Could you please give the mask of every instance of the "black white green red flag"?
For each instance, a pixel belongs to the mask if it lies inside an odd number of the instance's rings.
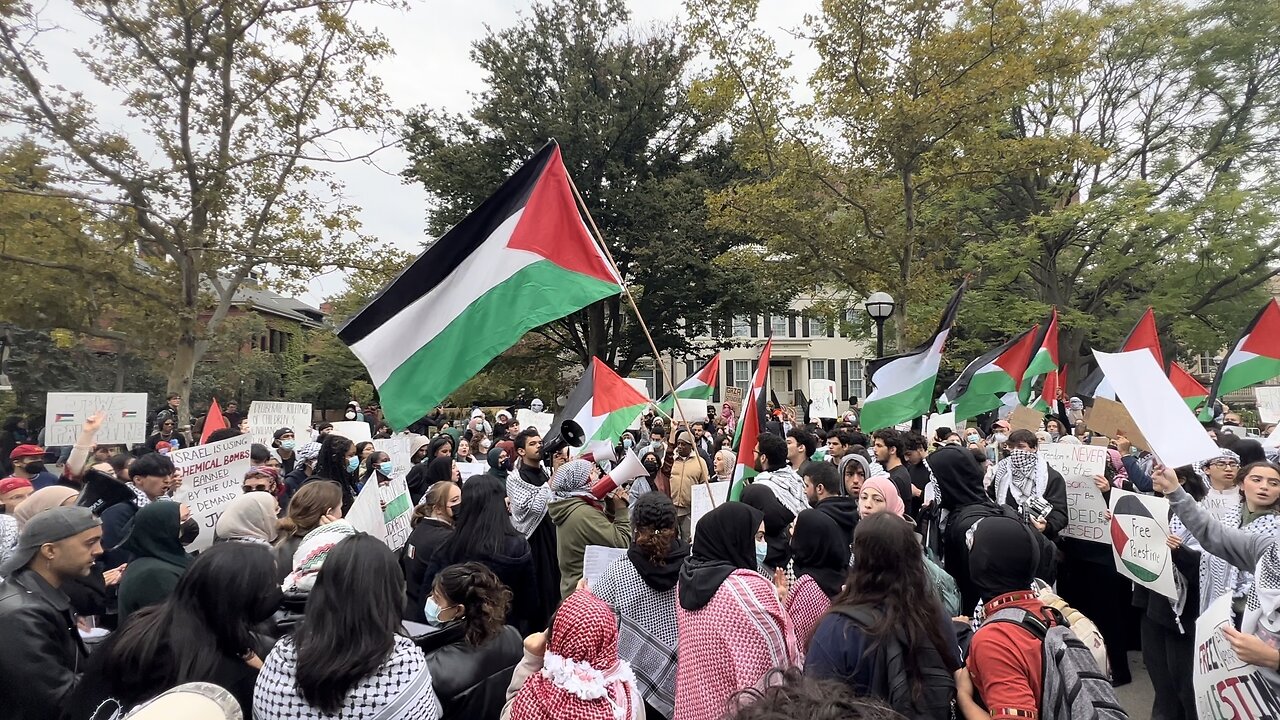
[[[716,353],[713,357],[696,372],[681,383],[673,393],[669,393],[660,399],[656,404],[659,411],[665,415],[679,421],[684,420],[675,414],[676,399],[687,400],[699,400],[705,403],[712,398],[718,377],[718,370],[720,362],[720,353]],[[697,417],[690,417],[686,420],[690,422],[705,419],[705,407]]]
[[[1152,307],[1148,307],[1133,328],[1122,345],[1119,352],[1126,352],[1147,348],[1153,355],[1162,370],[1165,366]],[[1080,384],[1075,392],[1079,395],[1089,397],[1102,397],[1114,400],[1115,394],[1099,367],[1094,369]]]
[[[1059,327],[1057,309],[1054,307],[1048,320],[1044,323],[1034,346],[1035,350],[1024,372],[1019,388],[1019,397],[1025,405],[1031,400],[1035,380],[1039,377],[1058,370],[1059,364]]]
[[[376,386],[387,423],[400,430],[417,420],[531,329],[563,317],[622,291],[621,282],[586,228],[575,204],[558,145],[552,140],[498,188],[496,192],[431,246],[338,331],[338,335],[367,368]]]
[[[648,398],[610,368],[598,358],[593,357],[578,384],[568,397],[565,406],[555,417],[548,439],[558,435],[563,420],[573,420],[583,429],[585,442],[578,452],[584,452],[595,441],[607,441],[611,447],[616,445],[623,432],[637,420],[649,402]]]
[[[1258,312],[1220,364],[1206,404],[1206,412],[1211,413],[1210,407],[1215,399],[1235,391],[1261,383],[1280,375],[1280,301],[1271,298]],[[1201,418],[1205,419],[1203,412]]]
[[[943,394],[938,401],[939,413],[951,406],[957,420],[968,419],[1001,407],[1003,394],[1017,390],[1022,379],[1040,330],[1038,324],[968,364],[958,378]]]
[[[755,467],[757,437],[763,430],[765,419],[765,385],[767,381],[772,342],[771,337],[763,347],[751,385],[743,400],[740,420],[735,438],[737,456],[731,488],[728,496],[730,500],[739,500],[745,481],[756,476],[758,472]]]

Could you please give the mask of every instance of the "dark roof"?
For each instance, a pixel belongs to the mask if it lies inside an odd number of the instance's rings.
[[[294,298],[285,297],[264,288],[250,286],[246,284],[237,290],[231,302],[244,308],[293,320],[308,327],[321,327],[324,315],[322,311]]]

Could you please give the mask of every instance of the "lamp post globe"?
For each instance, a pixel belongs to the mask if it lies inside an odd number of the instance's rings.
[[[879,291],[871,294],[864,301],[864,309],[876,324],[877,332],[877,357],[883,357],[884,353],[883,336],[883,329],[885,321],[892,315],[895,307],[895,301],[887,292]]]

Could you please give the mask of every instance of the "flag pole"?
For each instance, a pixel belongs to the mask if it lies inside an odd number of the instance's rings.
[[[673,395],[674,411],[673,415],[678,416],[680,422],[688,426],[688,421],[685,417],[676,394],[676,386],[668,370],[662,361],[651,334],[613,256],[606,243],[585,201],[570,174],[566,171],[565,175],[581,210],[586,217],[596,240],[618,278],[621,287],[653,353],[654,363],[660,370]],[[708,481],[704,480],[702,484],[707,486],[706,490],[713,508],[717,505],[709,487]]]

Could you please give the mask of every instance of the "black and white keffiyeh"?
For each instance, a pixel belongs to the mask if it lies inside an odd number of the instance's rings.
[[[1011,494],[1020,509],[1025,511],[1031,498],[1036,497],[1043,498],[1048,480],[1048,463],[1036,453],[1025,450],[1012,450],[1008,457],[1000,461],[996,466],[993,480],[996,490],[996,502],[1004,503]]]
[[[676,588],[659,592],[645,582],[630,559],[625,556],[614,561],[600,578],[591,584],[590,591],[617,611],[621,619],[618,643],[618,656],[629,663],[644,700],[668,718],[673,716],[676,686],[677,654]]]
[[[518,466],[507,475],[507,492],[511,507],[511,519],[513,527],[527,539],[531,536],[538,526],[546,516],[548,504],[556,498],[549,484],[533,485],[521,479]]]
[[[1254,581],[1253,573],[1242,571],[1222,558],[1207,552],[1202,552],[1199,566],[1200,582],[1200,605],[1201,611],[1222,595],[1229,594],[1236,598],[1247,597],[1252,589]],[[1274,537],[1280,534],[1280,515],[1266,514],[1257,518],[1241,529],[1244,533]],[[1243,502],[1240,506],[1229,510],[1222,522],[1225,527],[1233,528],[1240,527],[1240,518],[1244,508]]]

